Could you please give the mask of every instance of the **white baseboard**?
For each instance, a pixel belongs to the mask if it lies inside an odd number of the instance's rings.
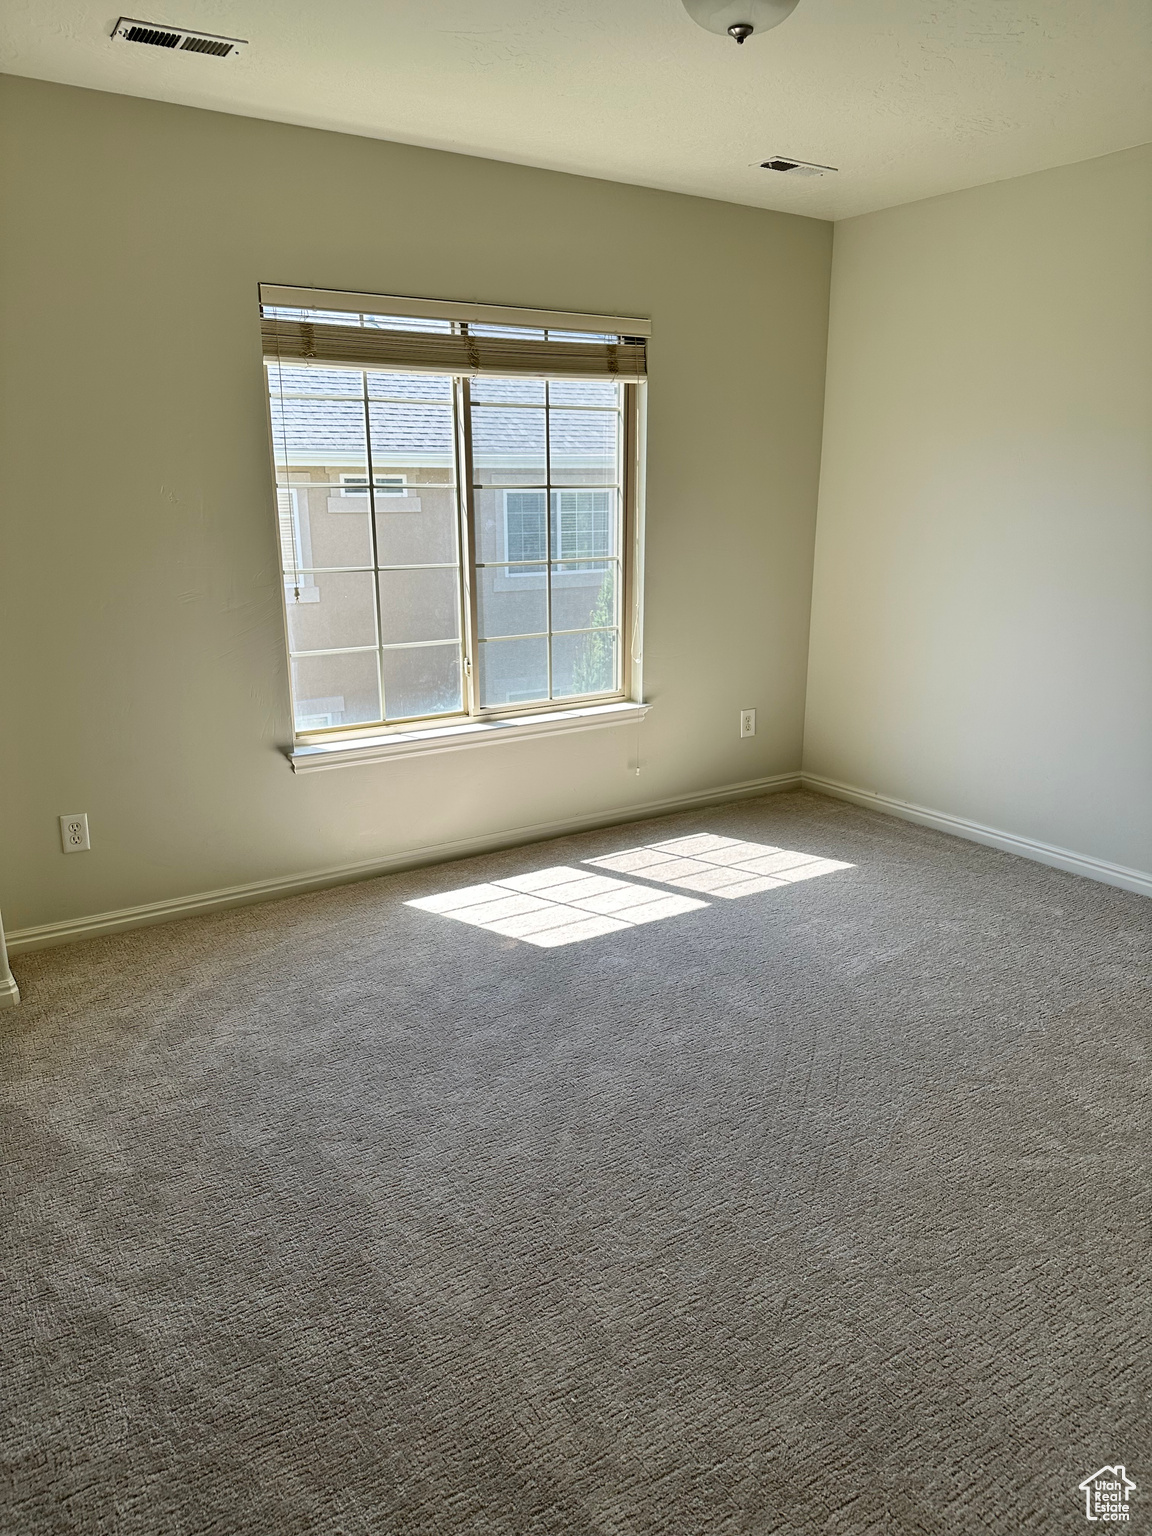
[[[368,861],[244,884],[8,932],[7,945],[10,954],[58,945],[227,908],[252,904],[575,833],[802,787],[1152,898],[1152,874],[1098,859],[817,775],[794,771],[713,789],[429,846]],[[12,978],[0,978],[0,1008],[15,1006],[21,999],[16,983]]]
[[[14,930],[6,934],[9,954],[44,948],[217,910],[271,900],[426,865],[430,865],[579,832],[802,787],[798,771],[667,798],[420,848],[355,864],[270,879],[72,919]]]
[[[1007,832],[972,821],[805,772],[801,778],[805,788],[888,814],[1082,876],[1146,896],[1152,896],[1152,873],[1137,870]]]
[[[21,1000],[17,984],[11,976],[0,976],[0,1009],[17,1006]]]

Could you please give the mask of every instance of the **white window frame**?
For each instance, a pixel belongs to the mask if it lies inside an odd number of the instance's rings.
[[[293,747],[287,754],[295,772],[310,771],[394,755],[406,756],[575,729],[582,730],[642,720],[648,709],[642,694],[643,580],[647,387],[643,380],[622,384],[623,443],[619,517],[620,543],[617,556],[619,577],[617,601],[618,688],[610,693],[559,698],[513,700],[498,706],[481,706],[478,702],[475,657],[478,644],[476,617],[475,488],[472,483],[470,439],[458,445],[456,478],[461,525],[461,570],[465,607],[461,646],[465,672],[465,709],[458,715],[429,716],[383,724],[294,727]],[[262,287],[261,302],[309,309],[440,318],[450,309],[452,317],[496,324],[645,336],[651,333],[648,321],[436,303],[360,294],[334,295],[305,290]],[[399,474],[374,474],[370,468],[375,494],[404,495],[419,489]],[[470,417],[468,379],[455,385],[457,429],[464,438],[463,422]],[[352,499],[357,493],[344,487],[367,481],[363,475],[340,475],[340,494]],[[596,559],[595,555],[552,553],[552,564],[567,559]],[[545,524],[551,524],[551,492],[544,488]],[[505,548],[507,552],[507,503],[505,499]],[[552,488],[580,492],[582,486]],[[293,496],[296,527],[300,522]],[[578,583],[584,573],[572,573]]]

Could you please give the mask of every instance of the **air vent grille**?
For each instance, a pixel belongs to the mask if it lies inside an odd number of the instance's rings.
[[[837,168],[797,160],[790,157],[775,156],[761,163],[761,168],[796,177],[816,177],[836,173]]]
[[[111,35],[123,41],[172,50],[185,51],[223,58],[236,55],[247,46],[247,41],[196,32],[122,17],[118,21]]]
[[[187,36],[181,45],[182,50],[210,54],[218,56],[225,56],[232,52],[235,45],[230,42],[212,38]]]
[[[128,41],[148,44],[161,47],[172,48],[179,46],[181,38],[179,33],[168,33],[155,28],[138,25],[132,25],[120,34]]]

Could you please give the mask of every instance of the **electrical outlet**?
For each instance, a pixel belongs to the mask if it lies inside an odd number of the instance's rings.
[[[67,854],[90,850],[89,830],[86,813],[77,813],[59,817],[61,841],[63,852]]]
[[[740,738],[753,737],[756,733],[756,709],[743,709],[740,714]]]

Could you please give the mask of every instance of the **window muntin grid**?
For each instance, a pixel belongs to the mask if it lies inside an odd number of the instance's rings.
[[[473,449],[472,502],[476,516],[477,684],[481,709],[618,693],[621,685],[620,633],[622,604],[623,390],[611,381],[529,381],[535,389],[529,398],[524,381],[483,380],[468,399]],[[496,423],[508,423],[504,452],[476,452],[499,438]]]
[[[476,379],[465,385],[447,376],[269,362],[269,385],[295,721],[298,732],[380,725],[618,694],[621,687],[621,625],[623,594],[623,385],[601,380]],[[536,528],[545,536],[538,560],[510,559],[503,517],[497,559],[477,526],[470,562],[469,520],[481,523],[481,499],[489,493],[536,494]],[[464,453],[475,458],[475,415],[486,410],[536,412],[535,443],[505,432],[499,475],[461,485]],[[522,594],[535,587],[538,612],[530,627],[505,636],[485,624],[493,611],[490,573]],[[404,519],[414,528],[428,499],[440,498],[436,527],[424,538],[396,539]],[[347,531],[342,539],[316,537],[336,513],[335,497]],[[397,318],[340,315],[341,323],[394,324]],[[447,329],[450,323],[404,321],[410,328]],[[468,590],[481,594],[487,580],[489,602],[467,602]],[[316,311],[291,314],[328,320]]]
[[[379,724],[406,718],[458,714],[464,709],[462,574],[453,381],[397,374],[388,389],[381,374],[351,368],[325,369],[269,363],[268,372],[294,715],[297,732]]]

